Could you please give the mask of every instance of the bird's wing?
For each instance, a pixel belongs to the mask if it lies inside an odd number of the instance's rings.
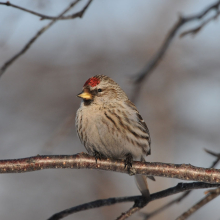
[[[125,103],[125,104],[129,109],[129,116],[128,116],[130,121],[133,122],[134,131],[140,135],[141,136],[146,137],[148,144],[147,155],[150,155],[151,153],[151,149],[150,144],[151,146],[151,140],[149,130],[145,122],[138,111],[136,107],[130,100],[126,100]]]

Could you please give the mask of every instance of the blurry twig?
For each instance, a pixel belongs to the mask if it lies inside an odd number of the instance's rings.
[[[147,220],[163,211],[171,206],[176,203],[179,203],[180,202],[192,192],[191,190],[190,190],[186,192],[182,194],[182,195],[175,199],[169,202],[161,207],[157,209],[152,212],[148,213],[141,213],[141,214],[144,218],[144,220]]]
[[[187,211],[177,218],[176,220],[184,220],[186,219],[199,209],[209,202],[215,198],[220,195],[220,187],[218,187],[218,188],[214,190],[210,190],[207,196],[206,196],[196,204],[193,206]]]
[[[217,16],[219,15],[219,9],[220,1],[218,0],[217,2],[207,7],[206,9],[199,13],[194,15],[188,16],[179,16],[178,20],[171,29],[168,33],[164,41],[159,49],[143,69],[143,70],[134,76],[133,77],[133,81],[135,84],[134,93],[133,91],[134,96],[130,99],[134,102],[138,96],[137,93],[140,91],[141,85],[143,82],[144,78],[148,76],[159,63],[165,54],[165,53],[173,40],[175,36],[181,27],[187,23],[188,23],[195,20],[199,20],[203,18],[209,11],[214,10],[215,10],[217,14],[209,20],[209,19],[200,26],[193,30],[188,31],[188,33],[184,32],[181,36],[184,36],[189,33],[196,33],[204,27],[209,21],[213,19]]]
[[[133,214],[141,209],[141,207],[134,206],[131,208],[126,212],[121,214],[116,220],[123,220],[129,217]]]
[[[0,72],[0,77],[1,77],[8,67],[17,59],[28,50],[33,43],[49,28],[57,21],[67,12],[77,4],[80,0],[76,0],[68,6],[60,15],[56,17],[48,24],[39,30],[35,36],[29,40],[29,41],[20,52],[19,52],[10,59],[1,67]],[[91,2],[91,0],[89,0],[86,6],[79,12],[78,13],[78,17],[82,17],[83,14],[88,6]]]
[[[11,3],[9,1],[5,2],[0,2],[0,5],[10,6],[29,13],[37,16],[40,17],[40,20],[50,19],[51,20],[57,19],[58,20],[62,20],[73,19],[79,17],[81,18],[83,15],[85,11],[88,7],[92,1],[93,0],[89,0],[88,2],[81,11],[78,12],[71,15],[58,17],[45,15],[31,10],[27,9]]]
[[[188,196],[192,191],[191,189],[190,191],[188,191],[182,194],[182,195],[175,199],[169,202],[163,206],[150,213],[141,213],[144,218],[144,220],[147,220],[163,211],[171,206],[176,203],[179,203],[180,202]],[[217,158],[210,167],[210,168],[214,168],[220,160],[220,154],[215,153],[209,150],[205,149],[206,152],[216,157],[217,157]]]
[[[217,19],[220,14],[220,11],[216,11],[216,14],[205,21],[197,27],[189,30],[187,31],[182,32],[180,35],[180,37],[183,37],[188,34],[196,35],[199,31],[201,31],[202,28],[211,21]]]
[[[220,162],[220,153],[218,154],[206,149],[204,149],[207,153],[216,157],[218,158],[213,162],[213,163],[211,167],[212,168],[213,168],[218,164],[216,163]]]
[[[105,206],[113,205],[119,203],[129,202],[133,202],[135,203],[134,207],[138,207],[139,209],[143,207],[148,203],[153,201],[159,199],[176,194],[182,192],[193,189],[201,189],[215,187],[220,185],[218,184],[211,184],[198,182],[194,182],[192,183],[179,183],[175,186],[152,194],[150,195],[150,199],[147,201],[144,200],[142,196],[119,197],[98,200],[77,206],[67,209],[55,214],[48,219],[49,220],[56,220],[61,219],[67,216],[75,213],[78,212],[90,209],[97,208]],[[139,210],[133,209],[135,210],[131,210],[131,212],[133,211],[134,212]]]

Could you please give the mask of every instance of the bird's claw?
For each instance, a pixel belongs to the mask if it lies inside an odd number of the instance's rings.
[[[101,160],[103,158],[105,158],[104,155],[103,155],[97,151],[94,151],[93,154],[94,158],[95,156],[96,164],[98,159]]]
[[[124,166],[125,164],[124,168],[124,170],[127,166],[128,172],[132,166],[133,158],[131,154],[129,153],[125,155],[126,157],[124,161]]]

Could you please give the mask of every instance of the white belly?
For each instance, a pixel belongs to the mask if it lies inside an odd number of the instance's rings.
[[[131,143],[127,137],[125,129],[121,128],[120,129],[120,125],[115,126],[115,124],[105,116],[106,111],[97,109],[82,108],[82,109],[78,111],[79,117],[78,117],[81,122],[76,123],[77,128],[79,137],[81,141],[84,145],[88,152],[88,153],[93,154],[94,150],[102,154],[107,157],[112,158],[124,158],[127,153],[131,153],[134,158],[140,158],[143,153],[142,149],[138,147]],[[83,123],[82,124],[81,130],[79,123]],[[117,123],[116,119],[113,120]]]

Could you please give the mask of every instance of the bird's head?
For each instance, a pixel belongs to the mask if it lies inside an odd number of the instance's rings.
[[[115,101],[124,101],[128,99],[126,95],[119,85],[110,78],[108,76],[102,75],[96,75],[96,76],[89,78],[85,83],[83,87],[83,91],[80,94],[76,95],[80,98],[82,98],[85,104],[92,104],[90,103],[99,104],[106,104],[111,103]]]

